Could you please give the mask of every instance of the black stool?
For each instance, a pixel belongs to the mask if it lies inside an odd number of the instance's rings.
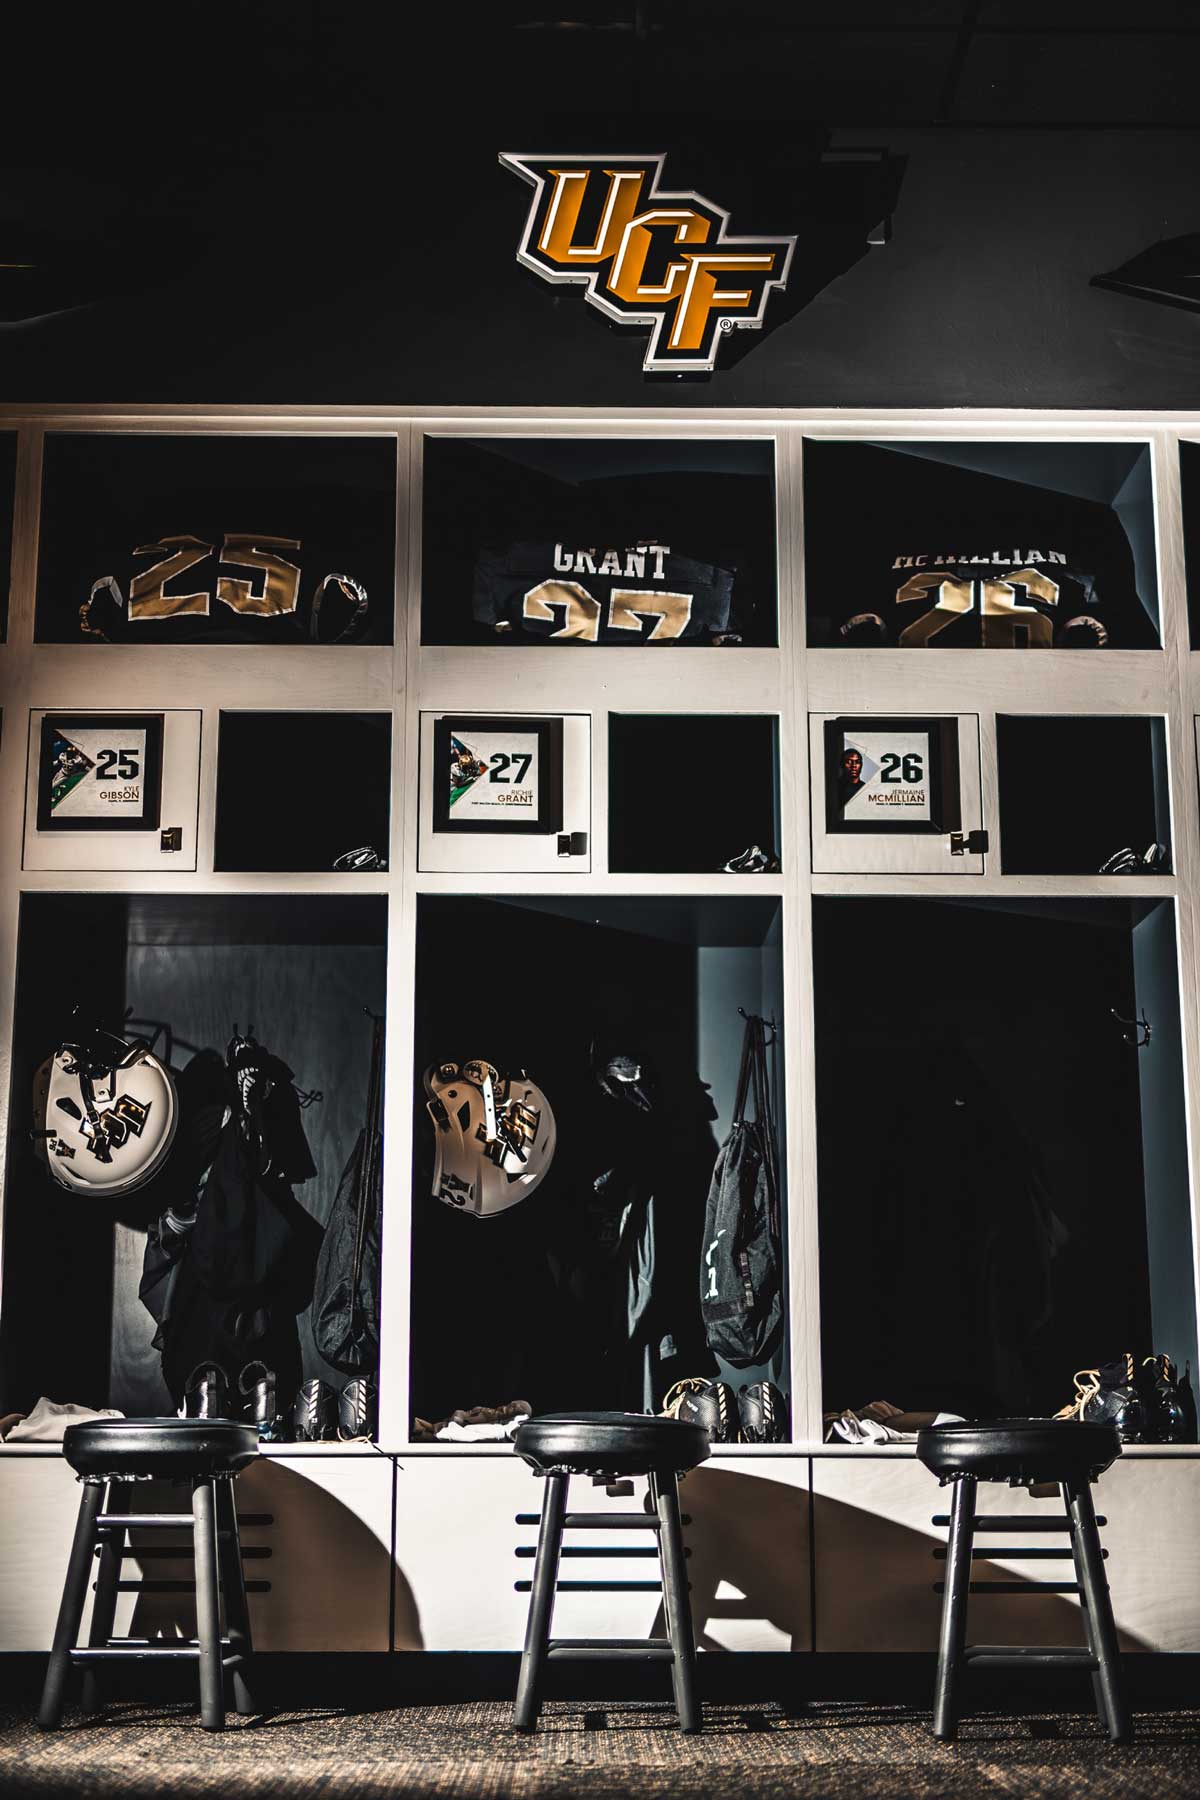
[[[646,1415],[604,1412],[537,1416],[522,1424],[513,1438],[518,1454],[547,1482],[531,1583],[530,1606],[513,1721],[519,1731],[535,1729],[545,1661],[563,1658],[644,1658],[671,1661],[675,1707],[684,1732],[700,1731],[701,1719],[695,1692],[695,1654],[678,1495],[678,1476],[697,1466],[709,1456],[709,1435],[702,1426]],[[559,1556],[611,1554],[610,1548],[594,1552],[583,1546],[562,1550],[563,1532],[567,1529],[604,1531],[649,1530],[656,1534],[661,1581],[643,1584],[653,1590],[661,1586],[667,1637],[640,1640],[552,1639],[550,1633],[555,1595],[559,1588],[588,1589],[608,1584],[558,1582]],[[648,1476],[654,1513],[568,1513],[569,1478],[578,1474],[615,1481],[634,1476]],[[518,1523],[536,1523],[538,1515],[519,1515]]]
[[[64,1435],[64,1456],[82,1483],[82,1496],[38,1719],[39,1726],[53,1729],[61,1720],[69,1671],[75,1663],[85,1667],[84,1704],[91,1711],[96,1703],[95,1666],[124,1659],[191,1658],[199,1662],[201,1722],[207,1731],[224,1729],[223,1671],[233,1670],[236,1711],[247,1714],[255,1710],[243,1673],[253,1651],[231,1479],[259,1453],[255,1428],[237,1421],[153,1418],[96,1421],[69,1426]],[[122,1557],[137,1554],[126,1546],[128,1530],[190,1525],[193,1535],[197,1639],[156,1641],[112,1638]],[[192,1511],[166,1514],[125,1512],[112,1507],[120,1485],[154,1478],[191,1483]],[[76,1647],[93,1560],[98,1551],[99,1565],[88,1647]],[[220,1599],[224,1596],[227,1636],[220,1635]]]
[[[1105,1570],[1090,1485],[1120,1455],[1121,1443],[1113,1425],[1096,1422],[1014,1419],[930,1427],[920,1432],[916,1452],[928,1469],[955,1488],[951,1515],[934,1515],[934,1525],[949,1525],[945,1581],[934,1586],[944,1593],[933,1731],[936,1739],[953,1739],[959,1718],[958,1689],[963,1669],[985,1667],[1076,1667],[1091,1670],[1098,1715],[1112,1743],[1128,1742],[1132,1724],[1123,1693],[1119,1650]],[[966,1645],[969,1592],[1017,1593],[1054,1591],[1079,1594],[1087,1648]],[[1005,1481],[1014,1486],[1058,1485],[1065,1507],[1064,1516],[976,1515],[977,1485],[980,1480]],[[999,1555],[1008,1558],[1073,1559],[1075,1582],[971,1582],[972,1559]],[[975,1550],[975,1530],[1011,1535],[1029,1532],[1064,1532],[1070,1534],[1070,1548]]]

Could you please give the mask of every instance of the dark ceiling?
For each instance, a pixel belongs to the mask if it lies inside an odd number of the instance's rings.
[[[1200,9],[1193,0],[490,0],[487,4],[382,4],[331,0],[134,0],[87,9],[59,0],[9,10],[5,19],[5,181],[0,189],[0,333],[71,312],[72,335],[87,329],[79,311],[170,288],[176,313],[237,302],[250,315],[280,293],[311,306],[472,232],[472,207],[485,215],[511,196],[495,162],[498,149],[683,148],[677,167],[701,192],[713,161],[734,171],[720,191],[741,219],[748,205],[737,184],[737,162],[761,184],[765,169],[780,192],[835,142],[901,148],[904,135],[1096,131],[1189,134],[1199,125]],[[796,229],[768,185],[749,229]]]
[[[257,229],[270,237],[273,206],[290,217],[307,209],[389,214],[405,188],[428,188],[462,145],[498,134],[540,148],[548,126],[620,116],[658,135],[662,115],[683,115],[711,136],[722,126],[803,137],[805,127],[1196,129],[1200,14],[1194,0],[874,0],[535,0],[531,3],[359,5],[320,0],[188,1],[87,8],[50,2],[5,16],[7,179],[0,201],[0,229],[10,233],[9,262],[17,239],[111,243],[112,234],[151,225],[140,247],[145,263],[192,258],[186,230],[154,234],[169,222],[206,232],[227,205],[243,226],[249,200],[262,203]],[[398,193],[393,156],[409,150]]]

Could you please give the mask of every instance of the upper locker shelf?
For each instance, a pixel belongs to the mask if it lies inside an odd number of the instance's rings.
[[[774,445],[764,439],[517,437],[473,438],[429,435],[424,441],[424,504],[421,636],[423,644],[773,645],[777,642]]]
[[[811,647],[1152,649],[1160,644],[1150,448],[1144,443],[841,442],[805,440],[807,637]]]
[[[349,437],[51,433],[45,445],[36,620],[38,641],[169,645],[391,643],[393,638],[396,447],[393,437]]]

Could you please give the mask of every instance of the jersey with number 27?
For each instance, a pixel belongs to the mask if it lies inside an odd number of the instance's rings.
[[[472,611],[477,622],[491,627],[498,635],[544,641],[619,644],[739,641],[730,619],[734,577],[731,571],[674,552],[669,545],[651,542],[628,546],[588,546],[548,542],[514,544],[500,551],[483,551],[476,561]]]

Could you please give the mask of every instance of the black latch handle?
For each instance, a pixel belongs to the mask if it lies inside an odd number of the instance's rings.
[[[957,856],[966,854],[977,855],[986,855],[989,849],[989,833],[984,829],[976,829],[967,833],[955,832],[950,833],[950,854]]]

